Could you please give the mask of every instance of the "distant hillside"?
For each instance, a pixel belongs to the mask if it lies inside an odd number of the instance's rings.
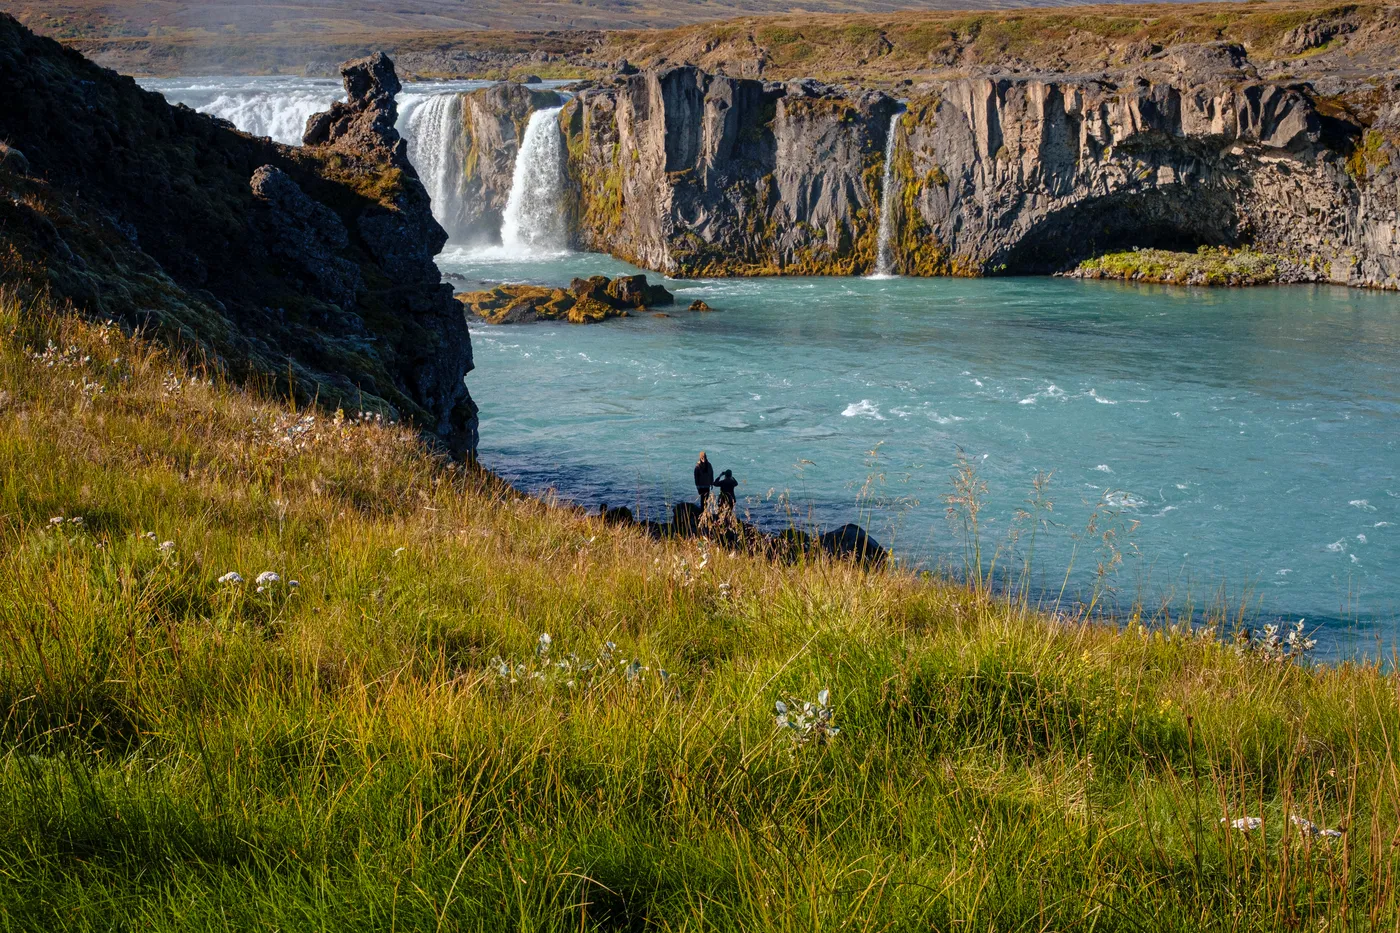
[[[593,77],[611,73],[620,58],[639,64],[692,63],[716,72],[779,79],[808,76],[881,85],[979,69],[1091,72],[1133,64],[1176,44],[1222,40],[1240,43],[1257,66],[1274,77],[1380,73],[1392,69],[1400,35],[1400,14],[1381,3],[1280,2],[1029,6],[991,0],[815,0],[796,13],[785,0],[693,2],[689,0],[594,0],[584,3],[528,2],[408,0],[393,6],[337,0],[267,3],[233,0],[199,4],[166,0],[0,0],[23,21],[121,72],[138,75],[299,73],[334,75],[339,62],[381,49],[391,52],[406,77],[501,77],[533,73],[546,77]]]
[[[381,30],[431,32],[468,30],[611,29],[663,28],[754,14],[891,12],[900,10],[1001,9],[1017,7],[1070,5],[1062,0],[799,0],[515,0],[398,0],[161,0],[2,0],[0,7],[38,31],[63,39],[309,36],[337,36]]]

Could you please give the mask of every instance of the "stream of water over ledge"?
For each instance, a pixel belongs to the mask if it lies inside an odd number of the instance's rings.
[[[666,281],[678,300],[665,317],[644,315],[597,325],[472,325],[477,369],[467,378],[481,409],[481,459],[522,486],[589,505],[628,505],[639,517],[666,518],[671,502],[695,497],[689,469],[702,448],[718,469],[734,469],[749,516],[772,529],[796,520],[831,525],[858,520],[910,565],[961,570],[967,541],[950,525],[946,500],[961,462],[987,484],[979,528],[984,559],[1046,600],[1098,598],[1112,609],[1141,603],[1197,616],[1225,604],[1251,624],[1306,619],[1328,657],[1383,653],[1400,640],[1400,296],[1325,286],[1215,290],[1046,279],[963,280],[873,277]],[[449,246],[438,263],[459,291],[507,281],[562,285],[575,276],[641,271],[605,256],[563,252],[554,211],[537,196],[559,180],[540,162],[517,195],[506,245],[475,249]],[[147,85],[254,131],[294,142],[307,116],[339,96],[337,83],[289,79],[180,79]],[[451,95],[484,81],[406,87],[399,125],[449,231],[459,166]],[[542,160],[556,140],[541,136],[526,150]],[[717,309],[708,315],[682,310],[698,297]],[[1051,477],[1034,506],[1036,477]]]

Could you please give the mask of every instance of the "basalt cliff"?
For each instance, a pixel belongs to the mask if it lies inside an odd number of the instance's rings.
[[[1400,283],[1400,248],[1396,245],[1397,169],[1393,164],[1400,132],[1395,84],[1370,77],[1262,80],[1239,44],[1206,42],[1162,49],[1129,70],[1081,75],[989,71],[907,88],[899,95],[808,81],[781,83],[711,74],[691,65],[650,70],[581,85],[559,113],[573,233],[577,246],[606,252],[672,275],[767,274],[862,274],[874,271],[883,242],[890,272],[908,275],[1053,273],[1100,253],[1137,247],[1193,250],[1201,246],[1249,246],[1277,257],[1294,278],[1393,288]]]
[[[398,83],[392,62],[380,54],[343,67],[347,100],[308,122],[306,146],[288,147],[238,132],[231,125],[165,101],[0,14],[0,81],[7,90],[0,125],[0,276],[9,287],[44,289],[92,314],[117,319],[157,335],[228,373],[329,407],[409,418],[458,455],[471,456],[476,444],[476,411],[463,380],[473,363],[466,321],[432,260],[447,239],[395,127]]]

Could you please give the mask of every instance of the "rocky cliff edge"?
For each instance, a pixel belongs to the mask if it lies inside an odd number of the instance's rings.
[[[0,15],[0,83],[7,89],[0,130],[7,155],[0,159],[0,273],[8,283],[46,289],[90,313],[144,328],[238,377],[347,411],[367,410],[411,419],[459,455],[470,456],[476,444],[476,411],[463,380],[472,367],[470,340],[462,313],[432,261],[446,239],[394,127],[397,80],[392,62],[382,54],[343,66],[348,101],[309,121],[307,146],[292,148],[240,133],[227,123],[175,105]]]

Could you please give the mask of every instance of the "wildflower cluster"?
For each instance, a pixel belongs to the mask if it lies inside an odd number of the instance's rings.
[[[157,551],[164,555],[173,553],[176,546],[174,540],[168,540],[160,541],[154,531],[147,531],[140,536],[142,539],[147,540],[156,545]]]
[[[60,348],[50,339],[43,351],[30,351],[29,358],[45,368],[54,369],[80,368],[87,365],[91,360],[90,356],[85,354],[81,348],[75,345],[71,345],[66,348]]]
[[[1330,841],[1343,838],[1344,830],[1322,827],[1303,817],[1290,813],[1289,822],[1299,834],[1305,837]],[[1262,829],[1264,824],[1262,818],[1245,816],[1231,820],[1221,817],[1220,824],[1242,832],[1253,832]]]
[[[1249,655],[1265,661],[1280,662],[1303,659],[1317,646],[1317,640],[1307,637],[1305,630],[1305,620],[1300,619],[1294,626],[1284,629],[1276,624],[1266,625],[1262,631],[1244,632],[1236,641],[1236,648],[1240,653]]]
[[[511,685],[530,683],[542,685],[561,684],[569,690],[580,686],[589,688],[619,679],[627,685],[638,685],[653,675],[664,685],[670,683],[671,675],[667,670],[642,664],[639,660],[616,657],[616,643],[606,640],[595,658],[584,660],[571,652],[561,656],[552,656],[553,638],[547,633],[542,633],[537,641],[532,658],[526,661],[510,661],[494,655],[489,662],[489,670],[502,681]]]
[[[254,580],[256,592],[260,594],[273,592],[283,584],[282,576],[271,570],[259,573]],[[244,583],[245,579],[239,572],[231,570],[218,578],[218,583],[228,586],[238,586]],[[300,587],[299,581],[292,579],[285,581],[287,593]]]
[[[709,562],[709,552],[702,546],[700,550],[699,560],[693,566],[688,559],[682,556],[675,558],[675,564],[673,570],[673,576],[678,579],[683,587],[692,587],[697,581],[699,574],[704,572]]]
[[[834,711],[829,703],[830,697],[828,689],[824,688],[819,693],[815,703],[790,697],[786,702],[779,700],[775,703],[775,726],[791,739],[796,748],[815,742],[822,746],[839,735],[841,730],[833,724]]]
[[[348,450],[356,439],[367,437],[356,428],[373,425],[380,426],[392,424],[381,413],[362,411],[353,417],[347,417],[343,410],[337,410],[332,418],[318,417],[315,413],[300,414],[277,412],[270,417],[263,415],[255,416],[252,420],[254,439],[267,446],[286,451],[302,451],[328,444]]]
[[[50,518],[48,524],[51,529],[57,529],[65,525],[82,527],[84,524],[84,519],[80,516],[75,516],[66,518],[61,515]]]

